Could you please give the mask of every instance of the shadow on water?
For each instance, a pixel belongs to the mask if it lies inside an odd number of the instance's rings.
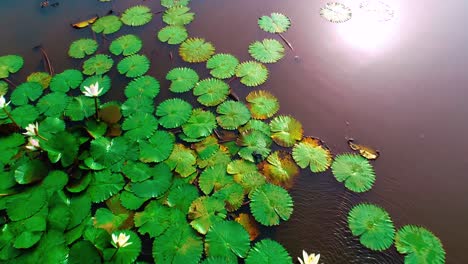
[[[444,243],[447,253],[447,263],[462,263],[468,246],[466,242],[468,217],[468,179],[465,174],[468,169],[466,158],[468,126],[467,82],[468,54],[466,47],[468,32],[459,28],[468,22],[463,10],[468,9],[468,3],[453,0],[443,1],[386,1],[398,7],[397,12],[398,25],[387,42],[370,50],[354,44],[361,36],[371,37],[365,32],[345,30],[344,34],[339,27],[320,18],[317,11],[328,1],[240,0],[192,0],[191,8],[196,12],[196,19],[188,28],[191,36],[201,36],[213,42],[219,52],[229,52],[244,60],[249,59],[247,48],[252,41],[276,36],[260,31],[255,24],[259,16],[273,12],[283,12],[292,18],[293,26],[285,35],[294,47],[280,63],[269,65],[271,79],[263,86],[279,98],[281,103],[280,113],[293,115],[303,123],[306,135],[319,137],[326,141],[334,153],[348,152],[345,137],[350,136],[380,149],[382,156],[375,163],[377,182],[372,191],[361,195],[351,194],[335,181],[331,173],[319,174],[303,173],[291,192],[295,202],[294,213],[291,220],[271,230],[271,235],[287,247],[293,256],[299,256],[302,249],[322,254],[323,263],[402,263],[403,259],[393,248],[382,253],[371,252],[360,246],[358,239],[352,237],[346,223],[347,213],[353,205],[365,201],[378,203],[389,211],[397,227],[407,224],[420,224],[434,231]],[[0,24],[2,31],[0,54],[20,54],[26,58],[25,68],[11,79],[18,83],[25,79],[27,73],[43,69],[40,52],[31,49],[40,43],[46,49],[57,72],[70,67],[79,68],[79,64],[66,56],[69,43],[79,38],[93,36],[90,29],[75,30],[69,24],[98,15],[105,15],[112,6],[93,0],[72,1],[62,0],[57,8],[39,8],[39,1],[27,0],[1,0],[0,5]],[[162,90],[158,102],[169,96],[165,74],[175,65],[185,65],[177,55],[177,48],[158,43],[156,33],[163,25],[159,13],[151,23],[141,28],[120,30],[119,35],[131,32],[143,36],[145,52],[153,62],[149,73],[161,81]],[[104,100],[122,100],[125,79],[114,70],[110,74],[116,92],[108,95]],[[113,9],[117,12],[136,4],[146,4],[156,11],[160,11],[159,1],[139,1],[121,0],[114,3]],[[233,81],[232,87],[241,97],[245,96],[250,90]],[[207,72],[203,65],[190,65],[206,77]],[[173,61],[168,57],[171,51],[174,56]],[[102,43],[102,35],[96,38]],[[350,0],[342,1],[351,4]]]

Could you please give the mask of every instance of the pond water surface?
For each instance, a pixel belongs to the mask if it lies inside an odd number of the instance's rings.
[[[191,36],[199,36],[213,42],[219,52],[229,52],[244,60],[249,59],[247,48],[251,42],[276,36],[261,31],[256,25],[258,17],[273,12],[282,12],[292,18],[293,26],[285,35],[294,47],[280,63],[269,66],[271,76],[263,88],[269,90],[281,100],[281,114],[291,114],[303,123],[306,135],[319,137],[325,140],[335,154],[349,151],[345,137],[352,137],[381,150],[381,157],[374,163],[377,175],[376,184],[370,192],[360,195],[351,194],[328,173],[318,174],[302,173],[291,192],[295,202],[294,214],[291,219],[263,235],[272,236],[284,245],[293,256],[298,256],[302,249],[322,254],[323,263],[403,263],[403,258],[392,248],[383,253],[374,253],[363,248],[347,229],[346,218],[349,209],[357,203],[366,201],[380,204],[389,211],[397,227],[407,224],[418,224],[426,227],[440,237],[447,252],[447,263],[467,263],[468,183],[468,102],[468,53],[467,49],[468,31],[464,28],[468,21],[465,15],[468,5],[468,1],[402,0],[384,1],[395,8],[395,18],[383,26],[352,23],[354,18],[341,25],[330,23],[320,17],[317,10],[328,1],[294,0],[192,0],[191,7],[197,18],[188,27]],[[90,18],[96,14],[103,15],[112,7],[94,0],[62,0],[57,8],[40,9],[38,0],[0,0],[0,26],[2,30],[0,45],[0,55],[21,54],[26,60],[24,69],[12,78],[18,82],[24,80],[27,73],[43,69],[39,52],[31,48],[41,43],[48,52],[56,71],[81,66],[65,55],[70,43],[75,39],[91,36],[91,29],[75,30],[68,24]],[[129,31],[144,37],[144,53],[151,56],[153,64],[150,73],[161,81],[163,89],[157,100],[161,101],[169,95],[164,77],[171,67],[183,64],[178,55],[171,61],[168,55],[171,50],[176,55],[178,49],[160,43],[156,38],[156,32],[164,25],[157,14],[151,23],[140,28],[120,30],[119,35]],[[117,0],[112,8],[117,12],[136,4],[146,4],[156,11],[161,9],[158,1]],[[232,86],[240,96],[246,94],[251,90],[233,81]],[[123,78],[113,71],[114,87],[123,87]],[[123,99],[123,92],[116,92],[103,99]],[[191,66],[204,73],[204,65]],[[356,6],[356,1],[344,0],[343,3]]]

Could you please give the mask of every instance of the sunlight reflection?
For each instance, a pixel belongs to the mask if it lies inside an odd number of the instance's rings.
[[[380,51],[387,47],[391,42],[397,38],[398,28],[398,11],[393,1],[382,2],[377,0],[371,0],[369,1],[347,3],[353,11],[353,18],[347,22],[337,25],[338,34],[348,43],[355,48],[370,52]]]

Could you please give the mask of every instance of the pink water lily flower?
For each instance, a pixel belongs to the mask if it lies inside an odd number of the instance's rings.
[[[27,143],[26,148],[32,151],[38,150],[40,147],[39,140],[38,140],[34,138],[30,137],[28,140],[28,145]]]
[[[309,255],[304,249],[303,251],[303,259],[302,259],[298,257],[299,262],[302,264],[318,264],[320,258],[320,254],[311,254]]]
[[[95,84],[91,84],[88,88],[88,86],[84,86],[85,91],[83,91],[83,94],[88,97],[98,97],[101,93],[103,90],[103,88],[99,89],[99,84],[97,81]]]

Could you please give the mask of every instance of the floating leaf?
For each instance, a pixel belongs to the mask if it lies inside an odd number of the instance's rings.
[[[173,176],[169,167],[164,163],[160,163],[153,168],[152,172],[153,178],[148,180],[142,181],[143,182],[132,183],[131,188],[132,192],[137,196],[143,198],[148,198],[159,197],[167,191],[171,185]]]
[[[332,165],[332,171],[337,181],[345,183],[345,187],[352,191],[360,193],[367,191],[371,189],[375,181],[375,173],[373,168],[369,161],[362,157],[358,155],[352,154],[341,154],[336,157]]]
[[[201,109],[194,109],[190,117],[187,121],[182,127],[184,134],[192,138],[206,137],[212,134],[213,130],[217,127],[216,119],[214,115],[209,111],[205,111]]]
[[[292,259],[286,250],[282,245],[275,241],[269,239],[265,239],[256,243],[254,247],[249,251],[249,254],[245,261],[246,264],[268,264],[272,263],[279,264],[293,264]]]
[[[122,169],[122,173],[129,179],[133,182],[140,182],[145,180],[151,177],[152,171],[150,167],[146,164],[138,162],[135,162],[127,161],[125,165],[124,165]]]
[[[140,208],[148,199],[149,198],[142,198],[137,196],[131,192],[128,191],[124,191],[120,193],[120,201],[123,207],[129,210],[136,210]]]
[[[280,60],[284,55],[284,48],[282,44],[278,41],[274,39],[264,39],[262,42],[256,41],[249,46],[249,54],[255,59],[263,63],[274,63]]]
[[[375,205],[369,204],[361,204],[354,206],[348,215],[348,221],[349,227],[354,236],[360,236],[360,241],[364,246],[373,250],[383,251],[389,248],[393,243],[395,233],[395,229],[392,221],[388,213],[383,209]]]
[[[25,82],[14,89],[11,95],[11,103],[18,106],[27,104],[30,101],[34,101],[38,99],[42,94],[43,93],[43,89],[42,87],[39,83],[35,82]]]
[[[235,182],[239,183],[244,189],[244,193],[250,193],[258,187],[266,183],[266,180],[264,176],[258,172],[256,164],[243,160],[234,160],[229,163],[227,167],[227,171],[229,174],[233,174],[233,178]]]
[[[4,82],[5,81],[0,81],[0,96],[5,96],[7,94],[8,90],[8,83]]]
[[[152,162],[160,162],[166,160],[173,151],[175,139],[173,135],[165,131],[157,131],[146,141],[139,141],[140,153],[140,158],[139,156],[140,161],[147,163]]]
[[[176,208],[185,213],[188,212],[189,208],[193,201],[199,197],[199,192],[197,188],[193,185],[184,183],[177,186],[171,188],[167,197],[167,201],[168,206]]]
[[[121,36],[113,41],[112,42],[109,47],[110,52],[115,55],[120,55],[127,56],[135,54],[141,50],[143,44],[141,40],[138,36],[130,34],[122,36]]]
[[[166,24],[170,25],[179,26],[183,26],[188,24],[192,22],[196,14],[189,12],[190,10],[191,9],[185,6],[173,6],[175,7],[168,8],[163,15],[163,20]]]
[[[70,88],[72,89],[77,88],[81,84],[83,80],[83,76],[81,72],[77,70],[72,69],[68,69],[59,74],[54,75],[51,80],[50,84],[50,88],[52,91],[59,92],[68,92]]]
[[[323,172],[329,168],[331,164],[332,160],[332,155],[329,149],[323,146],[319,140],[315,138],[306,137],[300,142],[294,145],[292,156],[299,167],[303,168],[309,167],[312,172]]]
[[[122,15],[121,19],[124,24],[130,26],[141,26],[146,24],[150,22],[153,16],[153,14],[150,8],[146,6],[138,5],[126,9]]]
[[[244,203],[245,194],[244,193],[244,188],[240,184],[234,183],[232,183],[225,186],[221,189],[213,194],[213,197],[224,201],[226,205],[227,211],[232,212],[239,209]],[[228,178],[231,180],[232,182],[232,178]]]
[[[125,183],[123,177],[119,174],[111,173],[108,169],[103,171],[95,172],[92,173],[93,176],[87,190],[88,194],[93,202],[96,203],[101,202],[107,199],[113,195],[119,192],[123,187]]]
[[[71,264],[79,264],[83,263],[96,264],[100,264],[101,262],[101,258],[98,251],[94,246],[93,244],[88,241],[84,240],[83,240],[76,243],[71,247],[68,262]]]
[[[71,100],[72,99],[65,94],[66,93],[60,92],[54,92],[46,95],[39,99],[38,103],[37,104],[37,108],[39,112],[40,113],[50,117],[58,117],[62,116],[63,113]]]
[[[83,222],[85,218],[89,215],[91,208],[91,201],[90,197],[86,194],[82,194],[80,195],[71,197],[70,199],[70,203],[69,207],[70,211],[70,219],[68,223],[68,229],[71,229],[77,226]]]
[[[133,115],[137,113],[143,113],[152,114],[154,110],[154,104],[153,99],[146,96],[134,96],[132,97],[131,97],[123,103],[121,107],[122,113],[123,115],[127,117]]]
[[[14,172],[14,176],[17,183],[22,184],[29,184],[43,179],[47,174],[47,168],[43,162],[39,160],[32,160],[27,162],[26,162],[16,168]]]
[[[133,80],[126,86],[125,91],[124,90],[125,94],[128,98],[139,96],[145,96],[149,98],[154,98],[159,94],[160,90],[160,84],[158,80],[151,76],[142,76]]]
[[[179,54],[184,61],[192,63],[195,63],[207,61],[215,52],[215,48],[210,42],[206,42],[204,38],[189,38],[181,44],[179,50]]]
[[[110,261],[111,259],[114,263],[129,264],[134,263],[137,258],[141,253],[142,245],[141,240],[137,234],[129,230],[119,230],[121,231],[116,231],[111,234],[117,237],[122,234],[129,237],[127,242],[127,246],[117,248],[117,249],[113,247],[105,249],[103,253],[105,261]]]
[[[207,62],[206,67],[211,70],[210,73],[213,77],[221,79],[226,79],[231,77],[235,74],[235,70],[239,63],[239,60],[234,56],[230,54],[226,54],[222,53],[221,54],[217,54],[210,58]]]
[[[291,147],[298,141],[302,139],[303,134],[303,130],[302,125],[299,121],[294,118],[290,116],[281,116],[283,115],[275,117],[270,123],[270,126],[272,134],[271,137],[275,143],[281,146],[286,147]]]
[[[0,137],[0,164],[8,164],[10,163],[10,159],[14,157],[19,151],[20,149],[19,147],[24,144],[25,140],[25,139],[22,135],[18,134],[13,134],[6,137]]]
[[[111,34],[116,32],[121,28],[122,24],[121,20],[117,16],[113,15],[109,15],[107,16],[101,17],[93,24],[92,29],[95,33]]]
[[[249,233],[250,239],[252,241],[253,241],[258,237],[260,233],[258,224],[257,223],[253,217],[249,214],[243,213],[239,214],[235,219],[235,221],[242,225],[247,232]]]
[[[205,244],[205,250],[208,256],[219,256],[234,260],[238,257],[245,258],[250,246],[250,242],[249,235],[245,229],[239,223],[232,221],[223,221],[214,223],[206,235]]]
[[[216,118],[218,123],[223,129],[233,130],[244,124],[248,122],[251,116],[248,109],[243,103],[229,100],[225,102],[218,106],[216,111],[220,115]]]
[[[205,195],[209,195],[213,190],[216,191],[229,184],[233,182],[232,178],[227,176],[226,170],[226,166],[222,164],[219,164],[212,167],[206,168],[201,174],[199,178],[199,188]]]
[[[137,55],[132,55],[127,57],[123,59],[118,63],[117,68],[120,74],[124,74],[126,76],[130,78],[133,78],[138,77],[143,75],[149,70],[150,66],[150,62],[148,58],[144,55],[135,54]]]
[[[395,245],[398,252],[405,255],[405,264],[413,264],[426,263],[441,264],[445,263],[445,256],[446,254],[440,239],[427,229],[413,225],[405,225],[397,231],[395,238]]]
[[[183,177],[189,177],[192,173],[196,172],[196,168],[194,166],[196,163],[196,156],[194,152],[181,144],[176,144],[169,158],[165,161],[169,166],[173,170],[174,170],[178,173]]]
[[[188,33],[185,27],[177,25],[173,25],[173,26],[169,25],[161,29],[158,33],[158,39],[162,42],[166,42],[173,45],[179,44],[183,42],[187,39],[188,35]]]
[[[13,118],[20,127],[25,127],[30,124],[36,122],[39,116],[39,113],[35,107],[31,105],[27,104],[29,105],[24,105],[17,107],[12,111],[10,113]]]
[[[269,156],[268,156],[267,160],[260,164],[260,167],[263,173],[270,183],[282,186],[285,188],[292,188],[294,178],[299,175],[299,169],[293,160],[290,154],[286,152],[282,151],[276,151]]]
[[[93,75],[95,76],[90,76],[85,79],[81,84],[80,89],[82,93],[85,91],[85,87],[88,87],[95,84],[96,82],[99,84],[99,88],[103,90],[101,92],[99,95],[101,96],[105,94],[110,90],[111,86],[111,80],[109,76],[105,75]]]
[[[106,167],[110,167],[115,164],[120,162],[124,159],[126,154],[128,150],[128,143],[126,139],[122,137],[110,139],[103,137],[99,137],[90,142],[90,153],[95,162],[99,163]]]
[[[369,160],[374,160],[378,158],[380,154],[379,151],[372,148],[368,146],[356,143],[355,142],[353,139],[349,139],[348,142],[349,147],[353,150],[359,152],[359,154]]]
[[[208,78],[198,82],[193,91],[194,95],[199,97],[197,99],[202,105],[209,106],[215,106],[226,100],[228,96],[229,92],[229,85],[223,81],[216,79],[212,78]]]
[[[219,151],[220,147],[217,140],[214,135],[213,137],[213,135],[207,137],[203,140],[199,142],[192,145],[192,149],[195,149],[198,154],[198,156],[201,160],[205,160],[211,157],[217,152]]]
[[[99,208],[96,212],[94,217],[93,218],[93,224],[96,228],[100,228],[105,230],[109,233],[111,233],[121,228],[125,225],[126,220],[128,219],[130,215],[128,213],[124,212],[114,212],[106,208]]]
[[[201,234],[206,234],[212,225],[218,222],[222,222],[225,217],[226,219],[226,210],[224,207],[224,201],[211,197],[206,196],[202,196],[195,200],[194,200],[189,209],[188,217],[191,219],[190,225]]]
[[[135,227],[139,227],[138,232],[143,235],[148,234],[151,238],[157,237],[164,233],[166,229],[170,227],[172,223],[171,218],[174,218],[173,214],[178,213],[168,207],[163,205],[156,201],[152,201],[145,207],[144,211],[136,213],[134,217]],[[183,215],[178,218],[185,222],[184,216]]]
[[[122,115],[120,109],[120,104],[116,102],[109,102],[100,106],[99,115],[100,120],[108,124],[115,124],[119,122],[122,117]]]
[[[69,103],[65,111],[65,115],[69,117],[73,121],[78,121],[82,120],[95,114],[95,109],[94,100],[91,98],[83,96],[79,96],[77,97],[73,97],[72,101]]]
[[[270,154],[271,150],[270,146],[272,142],[271,138],[259,131],[253,130],[242,133],[237,141],[237,144],[242,147],[238,153],[242,158],[252,162],[257,162],[263,160]]]
[[[71,44],[68,51],[68,55],[73,58],[80,59],[84,58],[85,56],[94,54],[97,51],[98,47],[98,43],[94,39],[84,38],[75,41]]]
[[[17,72],[22,68],[24,64],[24,60],[21,56],[15,55],[6,55],[0,57],[0,79],[7,78],[9,77],[9,75]]]
[[[29,218],[35,214],[45,206],[47,202],[46,198],[46,193],[44,189],[40,188],[36,188],[36,189],[21,193],[11,197],[6,204],[6,211],[9,219],[13,221],[17,221]]]
[[[70,133],[65,131],[63,131],[55,134],[46,141],[46,140],[41,141],[41,148],[47,152],[49,159],[52,163],[56,163],[60,161],[63,167],[67,167],[74,163],[79,151],[79,142],[77,137]]]
[[[266,82],[268,75],[268,69],[263,64],[253,61],[248,61],[240,64],[236,67],[236,77],[241,78],[240,82],[245,85],[251,87],[258,86]]]
[[[247,131],[254,130],[259,131],[265,134],[266,135],[271,136],[271,130],[269,124],[266,123],[262,121],[252,119],[243,126],[238,129],[240,133],[243,133]]]
[[[39,83],[42,87],[44,89],[48,88],[52,78],[48,73],[44,72],[34,72],[27,77],[27,82],[35,82]]]
[[[177,6],[187,6],[190,2],[190,0],[161,0],[161,5],[164,7],[169,8]]]
[[[152,252],[155,263],[169,264],[173,263],[196,264],[200,261],[203,251],[203,244],[202,240],[193,230],[193,229],[186,225],[181,225],[183,226],[169,228],[165,233],[154,240],[153,248]]]
[[[171,98],[173,99],[168,99],[164,101],[157,107],[156,114],[159,118],[159,122],[163,127],[168,128],[174,128],[179,127],[185,123],[190,117],[192,112],[192,108],[191,104],[181,99],[177,98]]]
[[[279,104],[278,99],[269,92],[264,90],[259,90],[257,91],[252,91],[247,95],[246,99],[248,103],[247,105],[252,114],[252,117],[258,119],[266,119],[271,117],[278,112],[279,108]]]
[[[122,129],[126,132],[126,136],[133,139],[140,139],[149,138],[158,127],[158,122],[156,118],[152,115],[147,113],[142,112],[138,112],[126,118],[122,125]]]
[[[282,14],[278,13],[273,13],[269,16],[263,16],[258,20],[258,24],[261,29],[267,32],[272,33],[282,33],[286,31],[291,26],[291,22],[289,18],[286,16]]]
[[[328,3],[323,7],[320,10],[320,15],[329,22],[338,23],[346,22],[352,18],[352,12],[350,8],[345,5],[341,3],[335,2],[331,3]]]
[[[98,54],[94,56],[85,61],[83,65],[83,73],[87,75],[101,75],[106,73],[112,68],[113,64],[113,60],[107,55],[102,54]]]
[[[169,88],[171,92],[179,93],[186,92],[193,88],[198,81],[199,81],[199,76],[193,69],[182,67],[179,68],[174,68],[166,74],[166,79],[171,81],[171,84]]]
[[[251,195],[251,199],[250,208],[253,215],[257,221],[263,225],[268,226],[277,225],[280,223],[280,219],[285,220],[289,219],[293,211],[293,202],[291,197],[287,191],[280,187],[272,184],[266,184],[257,188]]]

